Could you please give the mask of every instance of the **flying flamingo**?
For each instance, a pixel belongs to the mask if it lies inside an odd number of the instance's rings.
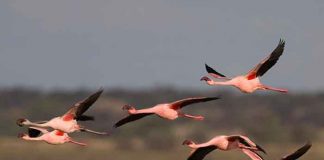
[[[281,160],[296,160],[306,153],[311,147],[313,145],[309,142],[307,143],[296,151],[292,153],[281,158]]]
[[[83,100],[79,102],[74,104],[63,116],[55,117],[48,121],[38,122],[31,122],[27,119],[18,119],[16,123],[20,126],[26,125],[27,126],[43,127],[42,128],[46,127],[50,127],[56,130],[59,130],[67,133],[71,133],[77,131],[88,132],[96,134],[105,135],[108,133],[104,132],[98,132],[88,129],[85,128],[79,125],[78,125],[77,121],[81,121],[94,120],[94,118],[90,116],[84,115],[83,114],[99,97],[103,91],[102,87],[95,93]]]
[[[289,91],[285,89],[276,88],[268,86],[265,85],[260,82],[259,77],[263,76],[272,66],[274,66],[279,59],[283,52],[284,51],[285,41],[281,39],[278,45],[268,57],[263,60],[245,75],[238,76],[233,78],[228,78],[224,75],[216,71],[212,68],[205,64],[206,69],[210,76],[215,77],[213,78],[222,79],[226,81],[214,81],[209,78],[205,76],[201,78],[201,81],[206,81],[207,84],[210,85],[214,86],[219,85],[228,85],[233,86],[237,88],[241,91],[245,93],[251,93],[258,89],[261,90],[269,90],[281,92],[286,93]]]
[[[256,151],[260,151],[266,154],[265,150],[263,149],[258,145],[253,142],[247,137],[240,135],[231,135],[229,136],[223,135],[219,136],[217,136],[205,143],[199,144],[194,143],[194,142],[189,140],[185,140],[182,145],[186,145],[193,149],[191,153],[191,154],[187,160],[202,160],[207,154],[216,149],[220,149],[221,150],[226,151],[234,149],[240,149],[253,160],[263,160],[263,158]]]
[[[201,144],[196,144],[192,141],[186,140],[183,143],[183,145],[187,145],[193,149],[191,153],[191,154],[187,160],[203,160],[206,155],[216,149],[225,150],[229,150],[237,148],[241,149],[244,153],[248,155],[252,160],[262,160],[262,157],[255,152],[257,151],[261,151],[265,153],[265,151],[259,146],[254,143],[248,138],[244,136],[236,135],[232,136],[219,136],[214,138],[208,142]],[[306,153],[311,147],[312,146],[310,142],[308,142],[303,146],[296,151],[292,153],[281,158],[281,160],[296,160]]]
[[[34,141],[44,141],[49,144],[55,145],[67,143],[71,143],[83,146],[86,146],[86,144],[79,142],[74,141],[71,137],[68,136],[68,134],[58,130],[54,130],[50,132],[43,128],[33,127],[29,127],[28,130],[28,134],[26,134],[22,133],[18,134],[18,138],[21,138],[25,140]],[[41,134],[42,132],[42,136]]]
[[[170,120],[174,120],[179,117],[184,117],[191,118],[195,120],[202,120],[205,118],[202,116],[195,116],[183,113],[180,110],[184,107],[189,105],[192,104],[214,100],[219,99],[218,97],[199,97],[195,98],[189,98],[180,100],[170,103],[158,104],[150,108],[143,109],[137,110],[133,107],[129,105],[127,105],[123,106],[122,110],[127,110],[129,114],[128,116],[122,119],[115,124],[114,127],[115,128],[119,127],[125,124],[142,118],[146,116],[155,114],[162,118]]]

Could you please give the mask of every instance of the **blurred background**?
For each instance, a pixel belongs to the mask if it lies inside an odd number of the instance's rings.
[[[323,106],[324,90],[323,75],[320,70],[324,67],[323,59],[324,43],[324,2],[319,0],[260,1],[256,0],[239,1],[153,0],[55,0],[2,0],[0,6],[0,159],[19,159],[32,160],[36,159],[61,160],[74,158],[99,160],[106,159],[122,160],[127,159],[186,159],[190,151],[187,147],[180,145],[187,138],[201,143],[219,134],[245,134],[268,150],[267,159],[277,159],[295,149],[310,139],[315,145],[303,159],[323,159],[324,133]],[[96,121],[82,124],[96,130],[110,130],[112,124],[128,114],[120,109],[125,104],[131,104],[139,108],[148,107],[158,103],[169,102],[193,96],[222,96],[221,100],[195,105],[184,110],[189,113],[205,115],[206,119],[202,122],[185,119],[169,121],[152,116],[122,127],[109,137],[100,137],[82,133],[71,134],[76,139],[90,144],[86,148],[70,145],[51,146],[41,142],[27,142],[16,138],[17,134],[26,130],[17,126],[15,122],[17,118],[25,117],[35,121],[44,120],[62,114],[74,103],[88,96],[102,86],[106,91],[88,112],[96,117]],[[210,87],[198,80],[206,74],[204,64],[206,63],[229,77],[247,72],[275,48],[281,38],[286,39],[285,52],[278,62],[262,79],[265,84],[289,89],[290,93],[284,94],[261,91],[248,95],[229,87]],[[249,158],[239,152],[214,152],[205,159],[226,159],[241,160]]]

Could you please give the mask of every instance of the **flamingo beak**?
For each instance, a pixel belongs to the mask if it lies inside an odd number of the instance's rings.
[[[129,105],[125,105],[121,108],[124,110],[129,110],[135,108]]]
[[[209,81],[211,80],[207,77],[205,76],[201,78],[200,81]]]
[[[181,144],[184,145],[188,145],[192,144],[192,141],[188,140],[186,140]]]
[[[27,135],[23,133],[19,133],[17,137],[20,138],[22,138]]]
[[[21,127],[25,124],[22,124],[27,120],[25,119],[21,118],[17,120],[16,123],[16,124]]]

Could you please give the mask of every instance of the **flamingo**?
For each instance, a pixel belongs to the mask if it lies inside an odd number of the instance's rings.
[[[296,151],[292,153],[281,158],[281,160],[296,160],[306,153],[311,147],[313,145],[309,142],[307,143]]]
[[[234,149],[240,149],[253,160],[263,160],[263,158],[256,151],[260,151],[266,154],[265,150],[263,149],[248,138],[248,137],[240,135],[229,135],[231,136],[222,135],[220,136],[217,136],[213,138],[209,141],[201,144],[197,144],[190,140],[185,140],[182,144],[188,146],[193,149],[192,150],[191,154],[188,158],[187,160],[202,160],[209,153],[216,149],[220,149],[221,150],[226,151]]]
[[[265,151],[259,146],[254,143],[248,138],[244,136],[236,135],[232,136],[219,136],[214,138],[208,142],[201,144],[196,144],[193,142],[189,140],[185,140],[182,145],[187,145],[193,149],[191,153],[191,154],[187,160],[203,160],[206,155],[216,149],[225,150],[229,150],[237,148],[239,148],[253,160],[262,160],[262,157],[255,152],[257,151],[261,151],[265,153]],[[308,142],[296,151],[281,158],[281,160],[296,160],[306,153],[311,147],[312,146],[310,142]]]
[[[103,132],[97,132],[86,128],[79,125],[77,121],[84,121],[93,120],[95,119],[91,116],[83,115],[83,113],[89,109],[89,108],[99,97],[102,94],[103,90],[101,87],[99,90],[85,99],[79,102],[74,104],[64,115],[58,117],[52,118],[52,119],[48,121],[36,122],[32,122],[27,119],[22,118],[17,120],[17,125],[22,126],[26,125],[27,126],[32,126],[44,128],[45,127],[50,127],[56,130],[59,130],[67,133],[71,133],[77,131],[87,132],[96,134],[105,135],[109,133]]]
[[[235,76],[237,77],[232,78],[228,78],[224,75],[216,71],[212,68],[205,64],[205,67],[209,75],[215,78],[226,80],[224,81],[216,81],[212,80],[206,76],[202,77],[200,81],[204,81],[209,85],[213,86],[220,85],[226,85],[233,86],[237,88],[242,92],[247,93],[251,93],[258,89],[261,90],[269,90],[286,93],[289,91],[286,89],[276,88],[265,85],[261,83],[259,77],[263,76],[272,66],[274,66],[279,59],[282,54],[284,50],[285,42],[284,40],[280,39],[279,43],[278,45],[268,57],[263,60],[245,75]]]
[[[71,143],[76,144],[82,146],[86,146],[86,144],[84,143],[74,141],[71,137],[68,136],[68,134],[63,132],[59,130],[54,130],[50,132],[47,130],[43,128],[33,127],[29,127],[28,130],[28,134],[23,133],[19,133],[18,136],[18,138],[31,141],[44,141],[49,144],[56,145],[67,143]],[[41,134],[42,132],[42,136]]]
[[[183,113],[180,110],[184,107],[189,105],[192,104],[214,100],[219,99],[218,97],[198,97],[194,98],[189,98],[180,100],[170,103],[158,104],[150,108],[142,109],[139,110],[135,109],[135,107],[128,105],[123,106],[122,110],[127,110],[129,114],[128,116],[115,123],[114,128],[116,128],[121,126],[127,123],[140,119],[149,115],[151,115],[155,114],[162,118],[170,120],[174,120],[179,117],[184,117],[191,118],[195,120],[202,120],[205,118],[202,116],[195,116]]]

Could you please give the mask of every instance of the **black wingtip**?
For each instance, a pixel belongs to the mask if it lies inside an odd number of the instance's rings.
[[[92,116],[82,115],[81,116],[77,116],[76,119],[78,121],[94,121],[95,119],[96,118]]]
[[[89,97],[87,98],[89,99],[93,99],[94,100],[93,103],[100,97],[104,90],[103,87],[100,87],[99,90],[94,93]]]
[[[306,145],[311,147],[312,146],[312,142],[310,141],[306,141],[308,142],[304,145]]]
[[[259,150],[265,154],[267,154],[267,153],[261,146],[257,145],[256,146]]]
[[[101,94],[103,93],[104,89],[105,88],[101,86],[96,93]]]
[[[281,160],[295,160],[299,158],[305,154],[312,146],[312,144],[309,140],[308,142],[296,151],[291,154],[288,155],[281,158]]]
[[[213,73],[214,71],[212,68],[205,63],[205,68],[208,73]]]
[[[121,126],[117,124],[114,124],[112,128],[115,129],[116,129]]]
[[[312,142],[311,141],[307,141],[303,147],[301,147],[307,151],[304,152],[307,152],[312,146]]]
[[[285,46],[285,40],[282,38],[280,38],[279,43],[280,46]]]
[[[88,101],[92,101],[91,106],[92,104],[93,103],[100,97],[104,90],[103,87],[100,87],[96,92],[90,95],[87,99]]]
[[[257,155],[261,160],[266,160],[262,157],[264,156],[262,156],[256,152],[252,150],[251,151]]]
[[[217,75],[218,78],[218,76],[221,77],[225,78],[226,76],[218,72],[209,66],[205,63],[205,66],[206,70],[209,74],[213,74]]]
[[[210,101],[213,100],[217,100],[222,98],[219,97],[209,97],[206,99]]]

